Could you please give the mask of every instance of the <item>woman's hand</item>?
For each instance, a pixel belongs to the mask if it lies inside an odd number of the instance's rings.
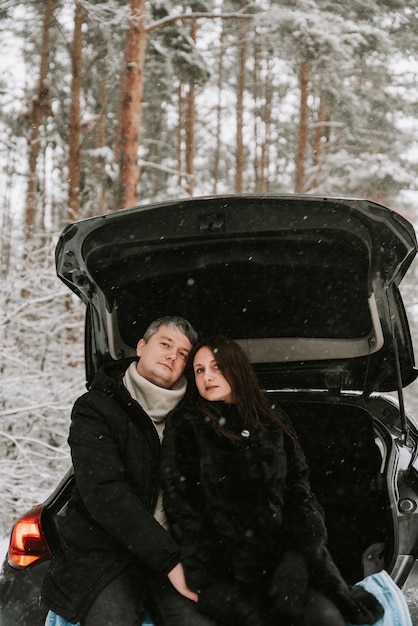
[[[189,589],[185,580],[184,572],[182,564],[178,563],[168,574],[168,578],[173,586],[180,594],[189,599],[195,602],[199,601],[198,600],[198,594]]]

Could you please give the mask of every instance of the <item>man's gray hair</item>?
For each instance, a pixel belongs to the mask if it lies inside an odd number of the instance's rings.
[[[185,335],[192,345],[195,345],[198,341],[198,334],[187,320],[181,317],[175,316],[166,316],[158,318],[151,323],[146,330],[143,336],[144,342],[148,342],[151,337],[158,332],[161,326],[166,326],[172,329],[178,329]]]

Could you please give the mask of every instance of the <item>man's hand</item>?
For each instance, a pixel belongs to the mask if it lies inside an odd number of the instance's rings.
[[[197,593],[189,589],[186,583],[182,564],[178,563],[168,574],[168,578],[174,587],[180,594],[189,599],[195,602],[199,601]]]

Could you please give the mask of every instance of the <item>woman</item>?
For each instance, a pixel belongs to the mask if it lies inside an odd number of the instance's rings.
[[[361,588],[349,589],[333,562],[326,548],[326,531],[321,509],[310,489],[307,466],[302,452],[286,416],[272,409],[259,385],[247,356],[237,343],[221,336],[199,343],[192,352],[190,361],[194,374],[190,401],[173,412],[167,421],[163,444],[163,471],[164,507],[173,535],[182,547],[182,559],[188,586],[197,592],[199,607],[219,624],[255,626],[291,625],[344,626],[346,618],[354,624],[373,624],[381,617],[383,610],[375,597]]]

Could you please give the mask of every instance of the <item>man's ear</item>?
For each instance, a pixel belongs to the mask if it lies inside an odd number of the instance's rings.
[[[144,339],[142,338],[141,338],[138,343],[136,349],[136,353],[138,357],[140,357],[142,353],[143,347],[144,347],[146,343]]]

